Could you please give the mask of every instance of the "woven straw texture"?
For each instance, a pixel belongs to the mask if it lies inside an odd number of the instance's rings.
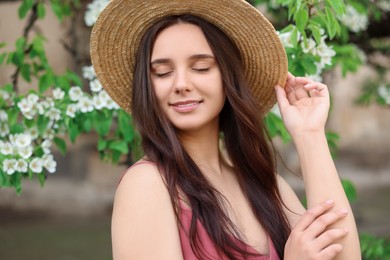
[[[277,83],[284,86],[287,75],[287,58],[283,47],[272,25],[259,11],[243,0],[112,0],[100,15],[92,31],[91,40],[91,55],[92,63],[98,78],[104,88],[114,101],[126,111],[131,113],[131,100],[133,73],[135,65],[135,59],[141,39],[145,31],[158,20],[164,17],[172,15],[191,14],[202,18],[216,25],[230,37],[240,50],[244,63],[244,67],[247,79],[252,92],[262,108],[262,113],[266,113],[276,102],[274,87]]]

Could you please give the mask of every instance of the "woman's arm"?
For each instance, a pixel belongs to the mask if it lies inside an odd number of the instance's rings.
[[[343,210],[347,210],[348,214],[344,217],[340,217],[335,224],[327,228],[328,230],[335,227],[348,229],[348,235],[340,239],[337,243],[341,244],[343,249],[338,255],[336,259],[361,259],[358,235],[354,218],[350,205],[342,187],[336,168],[330,154],[324,130],[329,108],[329,94],[326,85],[311,80],[307,78],[295,77],[289,74],[285,89],[279,86],[276,88],[279,105],[284,122],[292,137],[298,153],[304,181],[308,207],[309,209],[330,199],[335,203],[328,212],[335,212],[342,215]]]
[[[114,260],[120,260],[135,259],[139,260],[146,259],[166,259],[179,260],[183,259],[181,249],[177,223],[169,194],[157,169],[154,165],[146,164],[140,164],[130,169],[125,175],[118,186],[115,197],[112,221],[112,238],[113,256]]]

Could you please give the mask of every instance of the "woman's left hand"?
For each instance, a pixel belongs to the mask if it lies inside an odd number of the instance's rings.
[[[296,77],[289,73],[285,87],[276,86],[276,92],[279,106],[284,123],[287,129],[293,137],[294,136],[306,132],[323,132],[327,118],[330,105],[328,89],[326,85],[312,80],[310,78],[302,77]]]

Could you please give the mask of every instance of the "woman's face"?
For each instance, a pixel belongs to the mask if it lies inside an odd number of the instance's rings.
[[[225,100],[225,95],[222,82],[221,75],[217,62],[207,41],[202,31],[198,26],[192,24],[180,23],[169,27],[160,32],[157,37],[152,51],[151,62],[151,78],[153,87],[160,106],[162,110],[174,126],[181,131],[193,131],[202,129],[208,127],[218,127],[218,117],[223,107]]]

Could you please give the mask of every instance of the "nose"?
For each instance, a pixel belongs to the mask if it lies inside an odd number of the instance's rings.
[[[186,92],[190,92],[192,89],[191,80],[190,82],[189,76],[187,71],[183,70],[177,70],[175,74],[174,85],[174,90],[176,94],[181,94]]]

